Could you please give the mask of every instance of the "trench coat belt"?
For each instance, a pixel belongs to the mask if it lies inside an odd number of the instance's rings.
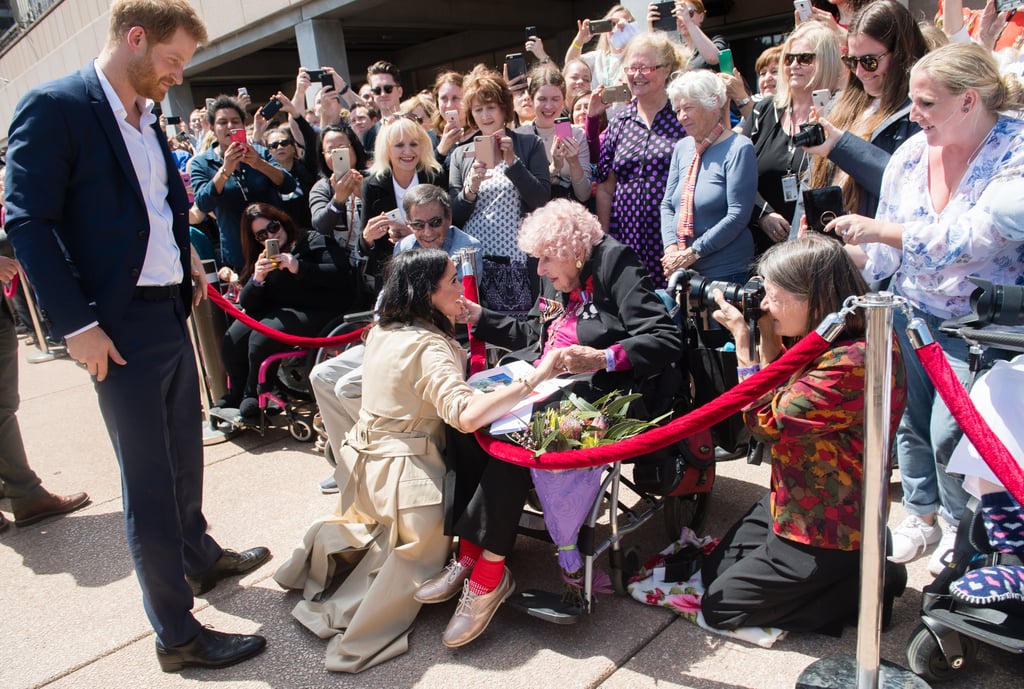
[[[400,432],[380,431],[356,427],[351,434],[348,444],[357,451],[366,455],[384,457],[407,456],[418,456],[426,454],[431,443],[430,437],[424,432]]]

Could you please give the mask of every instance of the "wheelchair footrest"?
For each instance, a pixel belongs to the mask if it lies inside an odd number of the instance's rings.
[[[1024,619],[1016,616],[1005,616],[1003,623],[997,624],[984,619],[977,609],[971,610],[965,605],[963,609],[953,610],[937,607],[924,611],[924,615],[932,618],[964,635],[974,638],[988,645],[1016,654],[1024,653]]]
[[[561,594],[531,589],[514,594],[506,600],[506,604],[520,609],[530,615],[548,622],[565,625],[574,624],[580,620],[586,613],[580,607],[565,603],[562,599]]]

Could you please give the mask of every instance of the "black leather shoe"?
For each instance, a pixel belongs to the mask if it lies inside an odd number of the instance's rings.
[[[156,644],[156,652],[161,669],[165,672],[177,672],[186,667],[196,667],[219,668],[229,666],[254,656],[263,651],[266,645],[266,639],[261,636],[224,633],[204,627],[195,639],[188,643],[177,647],[166,647],[157,639]]]
[[[269,560],[271,553],[266,547],[256,547],[240,553],[228,549],[224,549],[220,558],[209,568],[205,572],[185,577],[193,590],[193,595],[198,596],[214,588],[219,581],[228,577],[244,574],[257,568]]]

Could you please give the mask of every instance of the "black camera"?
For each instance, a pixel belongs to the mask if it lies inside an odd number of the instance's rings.
[[[800,147],[811,147],[820,145],[825,142],[825,134],[822,126],[818,123],[807,122],[799,125],[799,131],[793,138],[793,145]]]
[[[972,292],[970,299],[973,313],[977,318],[976,322],[981,326],[991,324],[1009,325],[1011,326],[1024,324],[1024,286],[1018,285],[1004,285],[996,284],[974,277],[967,278],[979,287]]]
[[[743,313],[744,320],[756,323],[763,314],[760,307],[765,295],[763,280],[758,277],[752,278],[742,285],[730,282],[709,280],[698,274],[692,273],[689,279],[688,299],[691,306],[694,310],[717,309],[717,303],[713,296],[713,291],[717,289],[721,290],[726,301]]]

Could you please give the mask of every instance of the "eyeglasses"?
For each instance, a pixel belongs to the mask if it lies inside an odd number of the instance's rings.
[[[295,142],[291,140],[282,140],[278,141],[274,141],[267,144],[268,148],[272,149],[276,149],[280,147],[292,145]]]
[[[660,64],[652,66],[628,66],[623,68],[623,72],[628,76],[632,76],[639,74],[642,76],[646,76],[658,69],[668,65],[663,64]]]
[[[282,228],[281,223],[275,220],[271,220],[264,228],[255,232],[254,236],[257,242],[262,243],[272,234],[277,234]]]
[[[392,84],[388,84],[388,85],[373,87],[370,90],[374,95],[379,96],[382,92],[387,94],[391,94],[397,86]]]
[[[790,65],[795,60],[800,65],[805,66],[813,64],[815,60],[816,56],[814,53],[785,53],[783,56],[783,65]]]
[[[878,69],[881,59],[890,53],[885,52],[878,55],[871,55],[855,56],[851,55],[843,56],[841,59],[844,64],[851,72],[855,72],[858,64],[867,72],[874,72]]]
[[[425,221],[411,221],[407,223],[408,227],[414,231],[422,231],[427,226],[433,229],[437,229],[443,225],[445,221],[445,217],[437,216]]]

